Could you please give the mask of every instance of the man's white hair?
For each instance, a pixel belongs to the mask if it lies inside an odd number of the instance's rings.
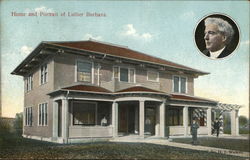
[[[234,31],[232,27],[227,21],[220,18],[213,18],[209,17],[205,19],[205,26],[209,25],[210,24],[214,24],[218,26],[218,30],[223,34],[226,36],[227,40],[226,39],[226,44],[230,43],[233,37],[234,33]]]

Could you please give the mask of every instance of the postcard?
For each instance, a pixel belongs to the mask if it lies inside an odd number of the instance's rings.
[[[119,158],[124,159],[194,159],[225,159],[229,158],[238,159],[249,158],[249,18],[249,1],[109,1],[37,1],[33,0],[16,1],[12,0],[8,1],[2,0],[0,13],[1,35],[0,51],[1,57],[1,86],[0,117],[1,121],[0,132],[0,159],[16,159],[20,158],[29,159],[49,158],[76,159],[94,159],[98,158],[111,159]]]

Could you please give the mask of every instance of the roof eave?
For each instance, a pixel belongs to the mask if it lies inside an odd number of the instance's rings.
[[[23,75],[21,74],[20,74],[20,70],[31,60],[33,59],[31,58],[34,58],[37,54],[44,46],[45,43],[43,42],[41,42],[23,61],[11,72],[12,75]]]
[[[55,44],[52,42],[44,42],[47,44],[54,46],[65,48],[77,50],[82,51],[94,53],[108,56],[113,57],[129,59],[129,60],[142,62],[157,65],[168,67],[175,69],[186,71],[192,72],[192,73],[200,75],[205,75],[210,74],[209,72],[205,72],[194,69],[187,69],[174,66],[158,63],[152,62],[136,59],[125,57],[113,55],[105,53],[99,52],[88,50],[82,49],[71,47]],[[174,63],[173,61],[172,63]]]

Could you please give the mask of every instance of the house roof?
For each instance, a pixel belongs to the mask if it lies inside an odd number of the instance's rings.
[[[93,92],[108,93],[112,93],[112,92],[104,88],[98,86],[82,85],[74,85],[74,86],[62,88],[64,90],[78,91]]]
[[[204,102],[213,103],[217,103],[217,101],[212,100],[199,97],[192,96],[188,95],[172,94],[171,93],[171,98],[169,99],[174,100],[189,101]]]
[[[163,65],[169,67],[170,67],[194,72],[201,75],[209,74],[208,73],[182,65],[156,57],[127,48],[129,47],[106,43],[90,40],[88,41],[83,41],[63,42],[44,42],[46,43],[57,46],[75,49],[100,53],[107,55],[124,58],[129,59],[142,61],[155,64]]]
[[[65,49],[73,50],[73,52],[78,52],[76,53],[81,54],[84,52],[93,53],[103,55],[103,57],[108,56],[118,58],[122,58],[133,61],[137,61],[150,64],[153,65],[159,65],[167,67],[172,69],[175,70],[190,72],[194,74],[201,75],[210,74],[206,72],[205,72],[192,68],[179,64],[175,63],[156,57],[145,54],[128,48],[129,47],[117,45],[109,43],[100,42],[98,41],[89,40],[87,41],[67,41],[63,42],[63,41],[58,42],[48,41],[41,42],[15,69],[11,74],[23,75],[25,72],[23,74],[22,70],[27,68],[35,64],[29,65],[27,64],[31,63],[35,63],[34,59],[38,56],[43,56],[47,54],[41,54],[41,52],[40,52],[43,48],[48,49]]]

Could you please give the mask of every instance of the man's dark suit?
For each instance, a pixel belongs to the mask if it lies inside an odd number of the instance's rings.
[[[231,54],[231,50],[230,52],[226,47],[217,58],[222,58],[227,56]],[[207,49],[203,51],[203,54],[209,57],[210,57],[210,54],[209,49],[208,51]]]

